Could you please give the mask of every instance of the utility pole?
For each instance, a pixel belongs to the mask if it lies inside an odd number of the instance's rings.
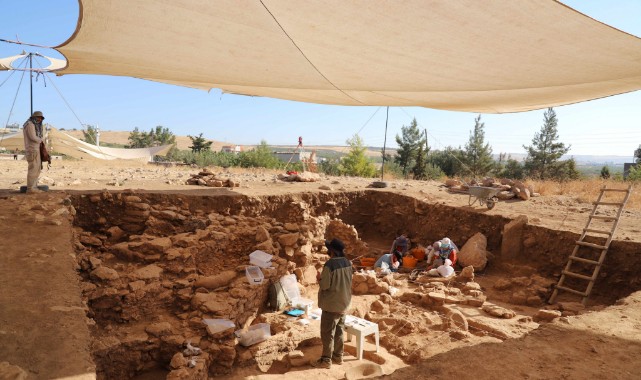
[[[385,180],[384,179],[384,170],[385,158],[386,142],[387,132],[388,122],[389,110],[389,106],[387,107],[386,118],[385,130],[384,145],[382,155],[383,161],[382,159],[381,176],[381,181]]]

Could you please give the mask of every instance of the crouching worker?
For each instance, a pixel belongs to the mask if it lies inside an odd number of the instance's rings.
[[[435,242],[427,254],[428,255],[427,259],[428,267],[431,263],[431,268],[437,268],[445,263],[445,260],[448,259],[451,261],[451,265],[453,268],[457,261],[458,248],[456,246],[450,239],[446,237],[439,241]]]
[[[392,272],[396,272],[402,266],[403,258],[402,254],[398,251],[394,251],[393,253],[383,254],[376,262],[374,266],[376,268],[381,268],[382,271],[388,270]]]
[[[431,269],[427,272],[429,276],[438,277],[450,277],[453,273],[454,275],[454,268],[452,267],[452,263],[450,259],[445,259],[444,264],[435,269]]]
[[[344,243],[337,238],[325,242],[330,258],[325,264],[321,273],[316,277],[319,281],[318,306],[322,309],[321,322],[321,338],[323,346],[322,356],[318,359],[310,362],[313,367],[331,369],[332,362],[339,365],[343,363],[344,334],[345,314],[351,304],[352,270],[351,262],[344,255]]]
[[[393,253],[398,252],[402,255],[400,256],[406,256],[409,250],[410,245],[410,241],[406,234],[402,232],[400,232],[397,237],[394,241],[389,253]]]

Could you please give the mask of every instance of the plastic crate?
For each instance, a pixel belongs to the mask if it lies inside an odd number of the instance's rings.
[[[245,271],[248,282],[252,285],[257,285],[261,284],[264,280],[264,275],[261,270],[260,267],[256,266],[248,266]]]
[[[258,266],[262,268],[266,268],[271,267],[271,261],[273,257],[273,255],[271,255],[259,250],[256,250],[249,255],[250,259],[250,264],[253,265]]]

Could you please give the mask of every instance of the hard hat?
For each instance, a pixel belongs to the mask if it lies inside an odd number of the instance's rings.
[[[36,117],[42,117],[44,119],[43,113],[40,111],[37,111],[33,112],[33,113],[31,117],[33,118]]]

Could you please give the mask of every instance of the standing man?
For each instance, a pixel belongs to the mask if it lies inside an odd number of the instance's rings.
[[[351,262],[345,258],[344,250],[345,246],[341,240],[336,238],[325,242],[330,258],[325,264],[321,273],[317,276],[319,283],[318,305],[322,309],[321,322],[321,338],[323,346],[322,357],[309,363],[314,367],[327,369],[331,368],[332,362],[339,365],[343,363],[343,353],[345,314],[351,304],[352,268]]]
[[[43,128],[42,123],[44,119],[43,113],[39,111],[35,111],[29,119],[23,124],[23,132],[25,148],[25,154],[28,164],[27,187],[27,193],[37,193],[42,191],[37,188],[38,179],[41,171],[40,143],[43,141]]]

